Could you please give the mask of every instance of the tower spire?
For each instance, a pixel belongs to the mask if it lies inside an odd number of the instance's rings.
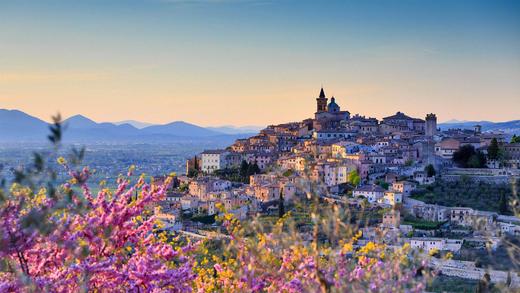
[[[322,86],[320,91],[319,98],[325,98],[326,97],[324,91],[323,86]]]
[[[320,93],[318,98],[316,99],[317,101],[317,112],[322,112],[326,111],[327,107],[327,100],[328,100],[325,95],[323,87],[321,87]]]

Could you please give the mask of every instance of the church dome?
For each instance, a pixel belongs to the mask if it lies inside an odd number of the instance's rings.
[[[332,97],[330,102],[327,107],[328,112],[339,112],[340,110],[340,106],[335,102],[335,98],[333,97]]]

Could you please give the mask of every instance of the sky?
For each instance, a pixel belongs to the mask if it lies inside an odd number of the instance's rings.
[[[130,119],[153,123],[164,123],[181,120],[204,126],[229,125],[263,125],[300,120],[311,117],[316,109],[315,100],[322,84],[328,97],[334,95],[342,110],[379,118],[401,111],[420,119],[430,112],[436,113],[439,121],[454,119],[503,121],[520,119],[520,1],[490,0],[404,0],[316,1],[292,0],[0,0],[0,108],[18,109],[46,120],[59,111],[64,117],[81,114],[98,121],[118,121]]]

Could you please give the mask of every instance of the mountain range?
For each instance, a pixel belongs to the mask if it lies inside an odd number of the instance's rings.
[[[251,126],[238,127],[232,126],[210,127],[203,127],[182,121],[175,121],[167,124],[157,125],[131,120],[113,123],[105,122],[99,123],[81,115],[75,115],[65,120],[63,124],[65,129],[64,142],[113,143],[160,143],[188,141],[193,142],[206,142],[231,143],[236,139],[250,136],[257,133],[263,127]],[[18,110],[12,110],[0,109],[0,142],[18,143],[23,142],[44,142],[48,133],[48,123],[40,119]],[[510,135],[516,134],[520,136],[520,120],[516,120],[504,122],[478,121],[465,121],[451,120],[438,125],[443,130],[452,128],[471,129],[477,124],[482,125],[482,131],[501,131]]]
[[[479,121],[467,121],[452,120],[445,122],[438,125],[441,130],[454,129],[473,129],[474,125],[479,125],[482,127],[482,131],[500,131],[510,135],[517,134],[515,135],[520,135],[520,120],[515,120],[503,122]]]
[[[204,127],[204,128],[225,134],[239,134],[256,133],[265,127],[263,126],[252,126],[254,125],[246,126],[241,126],[239,127],[231,125],[227,125],[223,126],[213,127],[215,126]],[[144,122],[133,120],[123,120],[125,121],[114,122],[115,125],[130,124],[136,128],[141,129],[151,126],[155,126],[156,124]]]
[[[125,122],[111,123],[107,122],[99,123],[81,115],[75,115],[63,121],[65,131],[64,136],[64,142],[112,143],[128,142],[139,143],[160,143],[186,141],[203,141],[208,142],[213,141],[220,142],[227,141],[231,142],[238,138],[250,136],[258,131],[248,132],[241,128],[227,127],[222,129],[218,127],[206,128],[182,121],[176,121],[161,125],[148,125],[144,123],[130,120]],[[40,119],[18,110],[12,110],[0,109],[0,142],[44,142],[48,131],[48,123]]]

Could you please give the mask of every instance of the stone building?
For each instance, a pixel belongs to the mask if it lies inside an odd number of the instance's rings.
[[[425,135],[429,137],[432,137],[437,134],[437,118],[435,114],[431,113],[426,115],[425,124]]]
[[[436,238],[411,238],[410,241],[411,247],[417,249],[421,249],[426,252],[433,250],[448,250],[454,252],[458,252],[461,248],[463,240],[458,239]]]
[[[395,115],[384,117],[380,125],[380,131],[384,134],[389,134],[399,132],[409,132],[424,133],[425,127],[425,121],[421,119],[415,118],[410,117],[401,112],[397,112]]]
[[[211,173],[215,171],[220,169],[224,169],[227,165],[226,157],[228,153],[226,150],[206,150],[200,154],[201,160],[201,170],[206,173]]]
[[[317,110],[315,114],[315,118],[313,128],[316,130],[332,129],[337,128],[341,125],[341,121],[349,120],[350,114],[348,111],[341,111],[340,106],[336,102],[334,97],[332,97],[330,103],[327,104],[328,100],[324,92],[323,88],[321,88],[319,96],[316,100],[317,102]]]
[[[378,199],[383,198],[386,190],[378,185],[363,185],[365,186],[360,186],[353,190],[353,196],[357,197],[358,196],[362,196],[366,198],[371,203],[375,203]]]
[[[506,143],[502,145],[502,147],[506,155],[506,162],[508,166],[513,167],[520,168],[520,143]]]

